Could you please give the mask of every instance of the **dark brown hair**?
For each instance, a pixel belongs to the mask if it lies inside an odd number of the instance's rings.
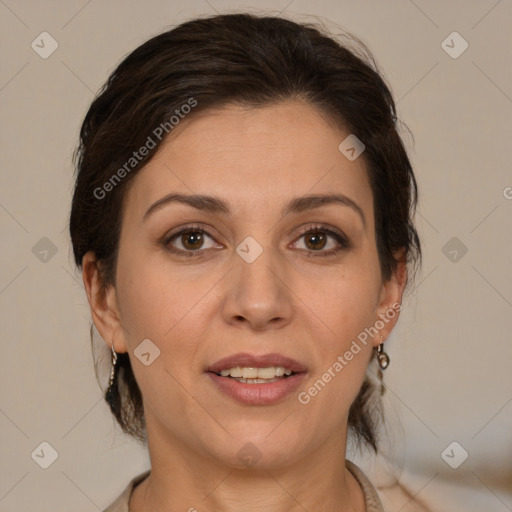
[[[397,266],[396,251],[404,250],[410,273],[421,260],[420,243],[412,221],[417,199],[416,183],[412,168],[399,133],[394,100],[369,51],[361,41],[346,34],[336,37],[312,24],[300,24],[283,18],[240,13],[194,19],[150,39],[127,56],[112,73],[86,114],[80,133],[80,142],[75,154],[77,173],[70,217],[70,232],[76,265],[81,268],[83,255],[92,250],[100,262],[104,286],[115,285],[116,265],[121,225],[123,199],[130,180],[152,157],[175,124],[183,105],[194,105],[187,115],[194,116],[207,109],[232,104],[255,107],[291,99],[303,100],[316,108],[333,123],[362,141],[366,147],[361,156],[366,166],[373,195],[377,245],[383,280],[389,279]],[[142,399],[127,352],[118,355],[115,384],[108,404],[123,431],[142,441],[146,439]],[[357,441],[365,442],[377,452],[376,428],[379,422],[380,399],[370,378],[366,377],[359,394],[350,408],[348,424]],[[148,144],[149,136],[155,146],[145,155],[133,160],[133,152]]]

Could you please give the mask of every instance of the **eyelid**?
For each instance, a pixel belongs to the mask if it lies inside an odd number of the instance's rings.
[[[210,251],[211,249],[202,250],[201,248],[194,251],[185,251],[181,249],[177,249],[171,246],[170,245],[171,241],[184,233],[191,232],[199,232],[207,236],[217,243],[216,237],[211,234],[209,230],[215,231],[212,227],[208,226],[205,229],[205,225],[201,224],[193,224],[189,225],[185,225],[174,229],[169,233],[167,233],[161,238],[161,243],[166,249],[175,254],[189,256],[199,255]]]
[[[320,256],[334,256],[341,251],[353,248],[349,239],[342,230],[323,223],[308,223],[299,228],[299,233],[295,235],[293,244],[296,244],[301,237],[311,232],[320,231],[327,233],[330,237],[335,239],[338,244],[338,248],[327,251],[318,250],[318,251],[303,249],[300,250]],[[216,237],[209,232],[209,229],[215,230],[208,225],[205,229],[205,224],[193,224],[178,227],[169,234],[163,235],[162,244],[171,252],[179,255],[192,256],[199,256],[212,250],[210,249],[201,249],[186,251],[174,248],[169,248],[169,245],[173,239],[184,233],[191,232],[199,232],[207,236],[217,243]]]
[[[341,230],[333,226],[328,225],[323,223],[309,223],[300,229],[298,236],[301,236],[311,231],[317,230],[335,234],[342,238],[347,245],[349,245],[349,239],[345,233]]]

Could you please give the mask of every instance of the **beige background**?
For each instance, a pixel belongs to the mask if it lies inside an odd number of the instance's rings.
[[[2,57],[0,66],[1,152],[0,224],[2,230],[0,288],[2,342],[0,422],[1,436],[0,510],[12,512],[93,511],[104,509],[134,476],[150,466],[145,450],[121,434],[112,418],[95,379],[88,335],[89,311],[80,276],[72,262],[67,225],[73,182],[71,159],[80,123],[94,95],[121,58],[146,39],[195,15],[247,8],[279,11],[299,21],[315,21],[316,15],[333,28],[335,23],[366,41],[392,86],[401,116],[416,138],[405,138],[417,173],[421,194],[418,224],[425,252],[424,266],[387,348],[393,362],[385,373],[390,436],[386,447],[403,484],[438,511],[469,511],[504,512],[512,510],[512,204],[511,129],[512,107],[512,4],[511,0],[451,1],[280,1],[244,2],[213,0],[89,1],[54,1],[0,0]],[[352,454],[377,485],[386,484],[384,461]],[[45,30],[59,43],[56,51],[45,60],[30,47],[33,40]],[[42,469],[30,455],[44,440],[58,452],[58,459],[47,469]],[[455,440],[469,453],[467,461],[453,470],[440,455]],[[470,44],[458,58],[451,58],[441,44],[455,30]],[[453,236],[468,248],[465,255],[452,246],[442,249]],[[461,40],[448,41],[454,52],[461,48]],[[403,501],[389,512],[411,509]],[[41,252],[49,248],[48,238],[58,252]],[[460,457],[460,448],[455,449],[452,459]],[[104,345],[100,355],[109,358]],[[101,377],[106,384],[108,367]]]

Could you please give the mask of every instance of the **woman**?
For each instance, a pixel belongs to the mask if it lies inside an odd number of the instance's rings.
[[[353,39],[343,45],[314,27],[280,18],[235,14],[192,20],[147,41],[124,59],[90,107],[81,130],[70,230],[76,264],[81,268],[95,326],[112,352],[112,371],[106,398],[121,429],[148,444],[152,470],[136,476],[107,511],[154,512],[174,510],[223,511],[246,510],[287,511],[383,511],[377,492],[359,467],[345,459],[348,435],[377,451],[376,430],[380,420],[378,391],[374,384],[375,364],[384,369],[390,361],[383,346],[398,319],[407,278],[420,259],[420,244],[412,221],[416,200],[416,180],[398,132],[393,98],[364,45]]]

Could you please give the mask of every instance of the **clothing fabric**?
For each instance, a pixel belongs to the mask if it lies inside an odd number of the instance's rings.
[[[363,491],[366,503],[366,512],[385,512],[376,490],[367,477],[360,468],[350,461],[346,459],[346,466],[359,483]],[[106,509],[102,512],[129,512],[129,502],[133,489],[149,475],[150,469],[138,475],[131,480],[125,489],[117,499]]]

